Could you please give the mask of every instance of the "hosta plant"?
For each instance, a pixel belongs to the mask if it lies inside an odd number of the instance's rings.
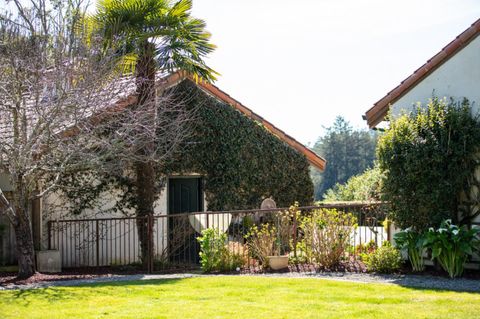
[[[479,238],[480,229],[476,228],[469,229],[465,226],[459,226],[452,224],[451,220],[446,220],[441,223],[440,228],[436,229],[430,228],[426,234],[425,246],[431,249],[432,259],[437,260],[441,267],[448,273],[451,278],[454,278],[462,275],[464,270],[464,265],[469,256],[473,255],[479,248],[480,243]]]
[[[401,231],[394,236],[395,243],[397,248],[401,250],[406,252],[412,268],[416,272],[423,271],[425,267],[424,262],[423,256],[426,250],[425,243],[425,234],[417,231],[410,227],[402,231]]]

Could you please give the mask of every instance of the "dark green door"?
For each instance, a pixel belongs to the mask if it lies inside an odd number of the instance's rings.
[[[190,218],[183,213],[198,212],[203,210],[203,201],[200,178],[173,178],[169,180],[169,197],[168,214],[183,214],[169,217],[169,242],[170,262],[175,264],[187,266],[193,264],[198,264],[199,260],[199,245],[196,239],[198,235],[190,223]]]

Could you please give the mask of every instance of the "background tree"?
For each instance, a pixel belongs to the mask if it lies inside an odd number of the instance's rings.
[[[192,0],[181,0],[177,2],[166,0],[100,0],[98,4],[97,12],[94,19],[96,25],[104,39],[105,48],[109,50],[114,49],[121,53],[122,63],[128,67],[133,67],[136,85],[136,92],[137,98],[135,108],[149,115],[143,118],[144,123],[139,126],[139,130],[159,127],[156,121],[156,97],[159,95],[155,88],[155,81],[157,72],[172,72],[180,70],[184,71],[198,80],[205,81],[215,80],[215,72],[205,64],[204,57],[214,50],[214,46],[209,42],[210,35],[205,29],[205,22],[191,16]],[[157,194],[155,165],[158,161],[155,157],[155,138],[143,140],[136,138],[137,147],[132,157],[135,179],[132,187],[136,195],[136,216],[143,217],[153,215],[155,198]],[[141,247],[142,261],[146,262],[148,243],[148,235],[152,230],[147,228],[149,224],[138,218],[137,225]],[[139,131],[136,136],[153,136]]]
[[[345,184],[340,184],[338,183],[333,187],[325,192],[324,196],[324,200],[328,202],[349,201],[380,201],[382,198],[382,193],[383,175],[377,164],[373,168],[369,168],[361,174],[350,177]]]
[[[354,130],[350,124],[343,117],[338,116],[332,126],[327,128],[324,136],[320,137],[313,147],[313,150],[328,160],[328,164],[324,173],[314,170],[312,172],[312,178],[314,182],[316,200],[321,200],[326,191],[334,186],[338,183],[343,184],[352,176],[362,173],[368,168],[372,167],[375,157],[375,151],[377,140],[377,133],[373,131],[359,130]]]

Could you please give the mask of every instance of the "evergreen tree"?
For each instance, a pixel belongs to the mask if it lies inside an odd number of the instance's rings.
[[[326,191],[334,186],[338,183],[343,185],[350,177],[362,173],[367,169],[372,167],[375,157],[375,152],[377,140],[377,133],[373,131],[361,130],[354,130],[350,123],[340,116],[338,116],[332,126],[328,127],[325,134],[317,140],[313,148],[315,152],[327,159],[327,165],[326,170],[322,173],[318,171],[312,171],[312,177],[315,188],[315,200],[321,200]]]

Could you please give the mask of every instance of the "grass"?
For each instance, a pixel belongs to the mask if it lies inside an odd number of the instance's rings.
[[[106,283],[73,287],[59,287],[44,289],[0,292],[0,315],[1,319],[14,318],[212,318],[393,318],[476,318],[480,312],[480,294],[460,292],[425,290],[382,284],[367,284],[322,280],[311,278],[280,278],[225,276],[204,277],[147,281]]]

